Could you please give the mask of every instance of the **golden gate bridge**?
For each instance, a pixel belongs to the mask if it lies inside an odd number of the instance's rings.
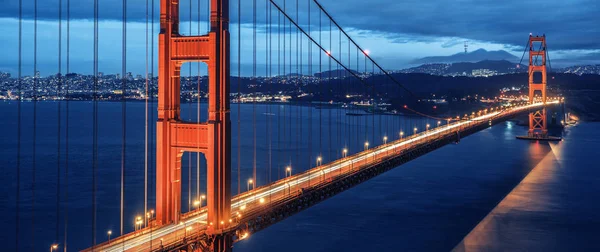
[[[457,117],[445,118],[430,115],[408,105],[403,106],[404,112],[433,120],[431,124],[405,132],[398,121],[384,121],[384,135],[375,135],[375,101],[389,95],[380,80],[395,86],[393,97],[411,105],[418,98],[373,59],[334,19],[317,0],[296,1],[253,0],[250,7],[252,15],[243,15],[243,5],[251,2],[237,0],[237,48],[231,46],[230,0],[195,1],[184,7],[180,6],[186,0],[160,0],[158,34],[154,32],[154,1],[146,2],[145,140],[143,214],[133,218],[134,231],[126,232],[127,223],[131,223],[122,210],[129,200],[125,196],[126,170],[127,108],[125,103],[127,92],[127,1],[123,1],[122,68],[122,132],[120,198],[120,230],[106,230],[106,240],[98,222],[97,201],[99,157],[102,150],[98,148],[99,120],[98,116],[99,88],[102,84],[99,77],[99,31],[100,23],[99,0],[94,0],[93,59],[93,107],[91,201],[91,243],[85,251],[231,251],[234,243],[290,216],[386,171],[466,136],[521,114],[530,113],[530,130],[526,139],[541,140],[557,140],[547,135],[546,106],[562,103],[560,98],[546,98],[546,62],[547,52],[545,36],[530,36],[525,50],[529,49],[529,100],[513,102]],[[305,88],[310,80],[302,76],[318,71],[317,90],[334,89],[344,95],[357,84],[369,91],[362,95],[371,102],[373,116],[364,118],[366,126],[371,118],[372,130],[347,127],[343,129],[333,120],[342,118],[340,112],[336,115],[319,107],[319,120],[306,120],[301,111],[284,106],[283,119],[278,115],[277,129],[269,124],[266,129],[257,129],[257,111],[256,98],[252,103],[252,122],[242,121],[239,115],[242,47],[252,47],[252,86],[271,85],[274,78],[259,83],[258,76],[284,76],[284,81],[295,84],[294,88]],[[59,0],[59,92],[65,96],[67,125],[59,125],[57,149],[57,185],[61,185],[59,173],[64,170],[64,185],[68,186],[69,141],[68,130],[75,118],[69,119],[70,78],[62,76],[62,9],[64,0]],[[19,240],[19,226],[22,198],[20,194],[21,145],[22,59],[22,1],[19,1],[19,57],[18,122],[16,220],[16,249],[20,248],[25,241]],[[56,241],[50,245],[50,251],[67,250],[68,204],[60,204],[61,190],[57,187],[57,216]],[[251,125],[253,136],[251,175],[242,177],[242,168],[240,130]],[[192,194],[192,161],[189,157],[187,206],[182,200],[183,179],[182,160],[184,153],[197,155],[196,191]],[[181,84],[196,88],[197,114],[194,120],[184,119]],[[201,77],[192,83],[192,62],[197,63],[199,76],[202,63],[206,65],[208,79],[206,120],[201,120]],[[257,160],[257,142],[257,130],[267,130],[268,162],[261,168]],[[34,77],[33,94],[33,183],[35,187],[36,130],[38,77]],[[304,133],[303,127],[308,130],[310,142],[319,141],[319,150],[301,158],[298,149]],[[252,42],[248,42],[242,34],[242,19],[251,19]],[[232,128],[237,131],[237,167],[232,167]],[[154,81],[154,35],[158,35],[158,82]],[[205,193],[201,190],[200,153],[206,158]],[[35,4],[34,73],[37,73],[37,0]],[[58,214],[62,207],[65,215],[63,240],[59,241]],[[69,73],[69,39],[70,1],[67,0],[67,73]],[[157,119],[153,119],[148,104],[153,102],[153,90],[157,90]],[[231,121],[231,99],[238,100],[237,124]],[[183,35],[185,24],[180,20],[186,8],[189,12],[189,34]],[[287,151],[284,157],[273,157],[274,150],[294,148],[297,154]],[[61,129],[66,128],[66,153],[61,153]],[[202,10],[207,15],[207,33],[202,34],[201,23]],[[197,32],[193,34],[193,7],[197,8]],[[237,65],[231,63],[231,53],[237,49]],[[154,140],[156,166],[152,167],[151,157]],[[282,146],[279,138],[295,143],[295,146]],[[534,82],[533,74],[542,73],[542,82]],[[186,63],[189,67],[190,76],[181,75]],[[232,180],[237,181],[237,194],[232,193]],[[265,73],[258,73],[258,64],[265,65]],[[35,210],[35,190],[34,186],[31,207]],[[231,78],[231,70],[237,68],[237,78]],[[238,92],[234,94],[230,91],[237,81]],[[280,177],[272,180],[274,166]],[[148,175],[151,168],[155,170],[155,179]],[[278,139],[275,149],[272,143],[274,134]],[[314,128],[320,129],[317,137],[311,133]],[[266,106],[264,115],[274,114]],[[155,139],[148,133],[152,129],[156,131]],[[308,102],[303,104],[312,108],[317,105]],[[148,201],[154,195],[154,206]],[[260,44],[257,36],[265,36]],[[537,51],[534,43],[541,43]],[[384,78],[370,78],[376,74]],[[334,136],[332,127],[338,127]]]

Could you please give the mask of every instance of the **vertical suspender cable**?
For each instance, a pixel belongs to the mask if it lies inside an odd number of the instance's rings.
[[[123,34],[122,41],[121,70],[122,85],[121,108],[121,123],[122,121],[121,130],[121,235],[123,235],[124,212],[125,210],[125,170],[126,152],[127,122],[127,106],[125,102],[126,89],[127,85],[127,76],[126,78],[127,70],[127,1],[123,1],[123,29],[122,27]],[[121,243],[124,245],[126,243]]]
[[[188,104],[188,120],[191,121],[192,114],[191,99],[191,80],[192,74],[191,72],[192,68],[191,63],[188,63],[188,76],[186,81],[187,85],[186,90],[187,88],[188,98],[185,99]],[[192,202],[191,199],[191,181],[192,175],[191,177],[192,165],[192,154],[188,152],[188,209],[188,213],[191,209]],[[189,0],[189,25],[188,36],[192,36],[192,0]]]
[[[265,20],[267,28],[267,32],[265,33],[265,37],[266,41],[265,48],[266,55],[265,56],[265,65],[266,67],[265,72],[268,83],[268,87],[271,88],[270,65],[271,61],[270,60],[271,53],[270,49],[271,43],[271,35],[270,12],[270,5],[268,1],[265,1]],[[272,161],[271,156],[271,142],[270,125],[270,107],[267,103],[265,106],[265,116],[267,127],[265,126],[266,140],[268,147],[267,157],[268,163],[268,167],[265,167],[265,172],[266,174],[265,181],[270,185],[271,180],[270,177]],[[271,194],[269,194],[269,204],[271,201]],[[267,96],[270,92],[267,88]]]
[[[20,243],[19,245],[20,214],[20,195],[21,155],[21,123],[22,84],[22,77],[21,79],[22,71],[22,0],[19,0],[19,15],[18,38],[19,42],[18,49],[18,91],[17,114],[17,146],[16,169],[16,201],[15,222],[16,220],[15,229],[15,250],[18,252]]]
[[[97,117],[97,109],[96,111],[97,103],[97,95],[96,91],[97,85],[98,79],[97,81],[98,49],[98,0],[94,0],[94,46],[93,50],[94,55],[93,66],[93,130],[92,159],[92,246],[96,246],[96,167],[96,145]]]
[[[289,119],[288,124],[288,133],[289,133],[288,137],[290,144],[289,158],[289,162],[288,165],[292,164],[292,132],[292,114],[291,99],[290,100],[287,104],[288,104]],[[291,25],[292,25],[290,20],[289,25],[289,59],[288,69],[289,68],[288,74],[292,74],[292,29]],[[292,76],[287,76],[288,83],[291,83]],[[287,85],[290,86],[290,84]]]
[[[313,113],[312,100],[313,96],[309,102],[309,112],[308,135],[309,133],[308,140],[309,147],[308,156],[308,170],[312,165],[312,148],[313,144],[312,137],[312,128],[313,130],[312,123],[312,111]],[[308,74],[312,76],[312,44],[308,41]],[[308,18],[308,33],[311,34],[311,15],[310,0],[308,0],[308,12],[307,10]],[[308,186],[311,186],[310,176],[309,174]],[[314,93],[314,89],[310,88],[311,93]],[[312,84],[311,80],[308,84]]]
[[[277,49],[277,71],[278,81],[280,77],[281,79],[281,14],[282,13],[278,12],[278,33],[277,40],[278,38]],[[277,142],[278,144],[277,148],[281,153],[281,115],[280,110],[281,112],[280,106],[276,106],[278,107],[278,114],[277,112],[278,120],[278,138]],[[281,177],[280,174],[280,170],[278,166],[281,164],[281,159],[282,155],[276,155],[278,156],[277,165],[278,177],[278,181]]]
[[[301,88],[301,82],[300,78],[298,74],[299,70],[299,45],[298,41],[299,37],[299,30],[296,29],[296,69],[295,73],[296,77],[296,81],[295,85],[298,85],[300,90]],[[299,142],[300,138],[299,137],[302,132],[300,126],[300,134],[296,133],[296,165],[298,165],[300,160],[299,155]],[[301,124],[298,111],[300,107],[301,106],[296,106],[296,125],[297,125]],[[299,23],[299,21],[298,0],[296,0],[296,22]]]
[[[151,43],[150,56],[150,75],[149,73],[150,78],[149,91],[150,107],[152,107],[153,101],[153,94],[154,72],[154,13],[154,0],[151,0],[151,25],[150,30],[151,28],[150,36],[151,40],[150,45]],[[153,150],[155,150],[154,145],[154,137],[150,137],[149,145],[153,147],[149,152],[149,160],[155,160],[153,158]],[[149,132],[154,132],[153,128],[154,122],[154,111],[150,115],[150,122],[149,128],[150,128]],[[153,246],[152,239],[153,241],[153,229],[150,229],[150,250]],[[149,173],[149,188],[152,188],[153,182],[152,184],[153,179],[152,178],[151,173]],[[151,212],[151,219],[152,217],[153,209]],[[152,161],[151,161],[150,165],[152,168]]]
[[[287,20],[283,19],[283,51],[282,49],[283,60],[282,69],[283,77],[286,81],[286,85],[289,85],[288,77],[286,73],[286,45],[287,47],[286,38],[287,31],[286,26],[286,21]],[[286,149],[287,143],[286,141],[287,137],[286,123],[287,119],[286,114],[287,111],[285,106],[281,106],[283,109],[283,144],[282,149]],[[284,13],[286,9],[286,0],[283,1],[284,9]],[[283,165],[284,167],[280,167],[279,169],[283,169],[284,171],[284,178],[285,176],[285,165]],[[284,155],[281,156],[284,156],[286,151],[284,151]]]
[[[122,137],[121,166],[121,190],[120,197],[121,225],[121,229],[123,229],[124,219],[124,202],[125,174],[125,169],[126,147],[126,106],[125,102],[126,88],[127,77],[126,68],[126,18],[126,0],[121,3],[123,4],[122,9],[122,49],[122,95],[121,99],[122,115]],[[120,232],[123,234],[123,231]]]
[[[241,34],[241,0],[238,0],[238,53],[237,64],[238,78],[237,95],[238,99],[237,110],[238,108],[237,117],[237,147],[238,151],[237,156],[237,170],[238,182],[237,180],[238,188],[238,194],[242,193],[241,192],[241,62],[240,64],[241,56],[241,38],[240,40]]]
[[[372,139],[374,145],[375,143],[375,111],[376,107],[375,105],[376,101],[375,96],[375,88],[371,89],[371,99],[373,100],[372,105]],[[371,76],[375,75],[374,74],[374,64],[372,64],[372,69]],[[365,53],[365,59],[367,59],[367,55]],[[366,60],[365,63],[366,65]]]
[[[149,71],[148,67],[149,63],[148,55],[149,56],[148,49],[148,38],[149,34],[148,33],[149,23],[148,25],[149,11],[148,0],[146,0],[145,31],[145,93],[145,125],[144,127],[145,131],[144,148],[144,216],[144,225],[147,226],[149,219],[147,215],[148,211],[147,209],[148,205],[148,143],[148,97],[149,81],[148,79]]]
[[[257,26],[256,21],[256,0],[253,0],[253,91],[254,89],[253,98],[253,172],[252,176],[254,187],[257,183],[256,178],[256,158],[257,154],[256,127],[256,97],[257,93],[256,68],[256,49],[257,45],[256,30]]]
[[[352,135],[353,131],[352,122],[353,120],[347,116],[346,115],[347,121],[348,136],[349,142],[349,147],[352,146]],[[353,91],[351,86],[352,80],[347,77],[351,74],[347,72],[345,72],[344,79],[348,80],[347,81],[347,88],[349,88],[351,93]],[[348,61],[349,69],[351,69],[351,50],[350,43],[348,40]],[[352,99],[348,99],[348,103],[351,103]],[[352,108],[348,111],[351,111],[355,108]],[[349,150],[350,152],[353,150]]]
[[[33,104],[33,140],[32,163],[32,194],[31,217],[31,222],[32,226],[31,235],[31,245],[32,251],[35,251],[35,195],[36,173],[36,149],[37,127],[37,87],[39,76],[37,69],[37,0],[35,0],[34,3],[34,67]]]
[[[192,153],[189,153],[188,156],[188,213],[191,209],[192,201],[191,197],[192,179]],[[188,97],[187,101],[188,105],[188,110],[189,120],[191,121],[192,116],[191,97],[191,90],[192,84],[191,86],[192,68],[192,64],[188,62],[189,70],[189,75],[187,81],[188,86],[187,84]],[[189,36],[192,36],[192,0],[190,0],[189,3],[189,32],[188,30]]]
[[[329,43],[328,64],[328,80],[327,82],[328,88],[330,92],[328,92],[333,98],[332,81],[332,65],[331,61],[332,47],[332,27],[331,22],[330,20],[329,29]],[[328,155],[331,161],[334,159],[334,155],[332,153],[333,149],[332,148],[332,108],[328,109],[328,120],[329,122],[328,124],[329,151]]]
[[[62,0],[58,0],[58,26],[59,30],[58,37],[58,76],[57,97],[59,97],[57,113],[57,168],[56,179],[57,177],[56,186],[56,212],[55,235],[55,242],[59,242],[59,234],[60,212],[60,174],[61,176],[60,168],[61,146],[61,109],[62,103],[60,98],[63,78],[62,75]]]
[[[319,130],[319,158],[323,159],[322,158],[323,149],[322,146],[322,118],[323,96],[323,90],[322,83],[323,85],[322,79],[323,75],[322,70],[322,52],[319,51],[319,84],[319,94],[321,102],[319,112],[319,122],[318,126]],[[319,14],[319,44],[322,44],[322,16],[320,11]]]
[[[202,63],[198,62],[197,83],[197,117],[196,115],[197,121],[197,126],[199,129],[201,120],[200,116],[201,100],[201,64]],[[200,191],[200,149],[198,146],[198,150],[196,154],[196,199],[201,200]],[[201,17],[201,1],[198,2],[197,13],[198,13],[197,18],[197,26],[198,24],[197,33],[199,37],[201,33],[201,23],[200,25]],[[200,136],[198,133],[197,138],[197,142],[200,142]],[[201,205],[198,207],[201,208]]]
[[[65,131],[65,190],[64,188],[65,193],[64,202],[65,200],[64,213],[64,231],[63,252],[67,252],[68,221],[68,215],[69,203],[68,199],[69,179],[69,132],[70,92],[70,80],[67,76],[66,83],[66,100]],[[67,25],[66,66],[66,73],[68,77],[70,69],[70,0],[67,0]]]
[[[342,138],[342,114],[341,116],[342,108],[338,105],[337,109],[338,115],[338,121],[336,122],[338,131],[338,141],[342,147],[345,147],[346,143],[343,143]],[[342,80],[341,75],[340,66],[338,63],[337,67],[338,85],[338,92],[342,91]],[[342,52],[341,37],[341,32],[338,31],[338,44],[339,44],[338,48],[340,61],[343,60]],[[341,101],[344,96],[340,96],[340,101]],[[342,172],[342,169],[340,169],[340,172]],[[338,150],[338,154],[340,153]]]
[[[300,73],[299,75],[300,79],[300,84],[299,82],[301,94],[302,92],[303,94],[302,89],[304,85],[303,79],[304,81],[303,68],[303,47],[302,36],[300,36],[300,54],[299,52],[300,60]],[[299,106],[300,112],[299,118],[300,118],[299,124],[300,128],[300,136],[299,138],[301,142],[303,139],[303,112],[304,108],[303,106]],[[298,1],[296,2],[297,6],[297,22],[300,23],[299,11],[299,6]],[[300,159],[298,157],[298,165],[301,165]],[[299,29],[297,32],[300,33]]]

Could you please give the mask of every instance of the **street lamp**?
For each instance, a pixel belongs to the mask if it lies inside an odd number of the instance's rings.
[[[415,127],[414,130],[414,134],[418,133],[417,132],[417,127]]]
[[[317,167],[320,166],[321,166],[322,158],[323,157],[319,156],[317,158]],[[323,168],[321,168],[321,181],[323,181],[324,177]]]
[[[428,131],[430,126],[430,124],[426,124],[426,131]]]
[[[141,216],[137,216],[135,221],[134,224],[134,230],[136,230],[141,229],[141,225],[143,224],[142,218]]]
[[[56,249],[58,248],[58,244],[52,244],[50,247],[50,252],[52,252]]]
[[[343,157],[345,158],[347,155],[347,151],[348,151],[345,147],[342,152],[343,152]]]
[[[194,203],[193,203],[196,208],[200,208],[202,205],[202,200],[205,199],[205,195],[201,195],[198,200],[194,201]]]
[[[110,238],[112,234],[112,232],[113,231],[109,230],[107,232],[108,239],[108,243],[110,243]]]
[[[286,169],[286,177],[292,176],[291,175],[291,170],[292,172],[291,167],[292,166],[287,166]],[[289,172],[289,176],[288,174]]]
[[[387,142],[387,138],[388,140],[387,136],[385,136],[383,137],[384,143],[385,145]]]
[[[247,186],[247,191],[250,191],[250,186],[252,183],[253,187],[254,188],[253,180],[252,179],[248,179]]]
[[[441,121],[438,121],[437,124],[438,128],[441,124]]]
[[[404,133],[402,130],[399,134],[400,136],[401,141],[402,140],[404,135]]]
[[[369,143],[367,142],[365,142],[364,147],[365,145],[365,150],[368,150]]]

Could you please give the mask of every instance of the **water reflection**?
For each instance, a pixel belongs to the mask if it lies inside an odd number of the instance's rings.
[[[530,162],[537,162],[533,169],[459,244],[452,251],[508,251],[521,250],[517,245],[509,242],[515,240],[522,241],[524,232],[530,229],[527,222],[519,222],[513,221],[519,213],[544,212],[557,207],[551,199],[552,195],[548,185],[554,183],[556,172],[560,167],[562,142],[556,143],[550,143],[532,142],[529,147]]]

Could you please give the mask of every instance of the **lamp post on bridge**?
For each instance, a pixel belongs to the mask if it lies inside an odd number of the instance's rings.
[[[321,166],[322,158],[321,156],[318,156],[316,160],[317,162],[317,167]],[[321,167],[321,181],[323,181],[324,177],[323,169]]]
[[[58,244],[52,244],[50,247],[50,252],[52,252],[58,248]]]
[[[146,215],[146,219],[145,226],[149,226],[148,225],[150,221],[154,216],[154,210],[150,210]]]
[[[140,230],[142,226],[143,223],[142,218],[141,216],[137,216],[134,222],[134,231]]]
[[[291,177],[292,173],[292,169],[291,166],[287,166],[285,172],[286,178],[287,178]],[[286,184],[288,185],[288,194],[291,194],[291,187],[288,180],[287,182],[286,180]]]
[[[247,184],[247,191],[250,191],[250,185],[252,184],[253,186],[253,180],[252,179],[248,179]]]
[[[386,136],[383,137],[384,145],[388,144],[387,143],[387,141],[388,137]],[[386,156],[389,152],[389,149],[387,149],[387,145],[386,147],[383,148],[386,148]]]
[[[205,195],[201,195],[198,200],[197,199],[194,203],[194,206],[198,209],[202,207],[202,200],[204,200],[206,196]]]
[[[107,232],[108,240],[109,245],[110,243],[110,238],[112,234],[112,232],[113,231],[109,230]]]
[[[346,148],[343,149],[343,155],[345,159],[347,156],[348,149]],[[350,169],[352,172],[353,168],[353,161],[351,158],[351,167]]]

